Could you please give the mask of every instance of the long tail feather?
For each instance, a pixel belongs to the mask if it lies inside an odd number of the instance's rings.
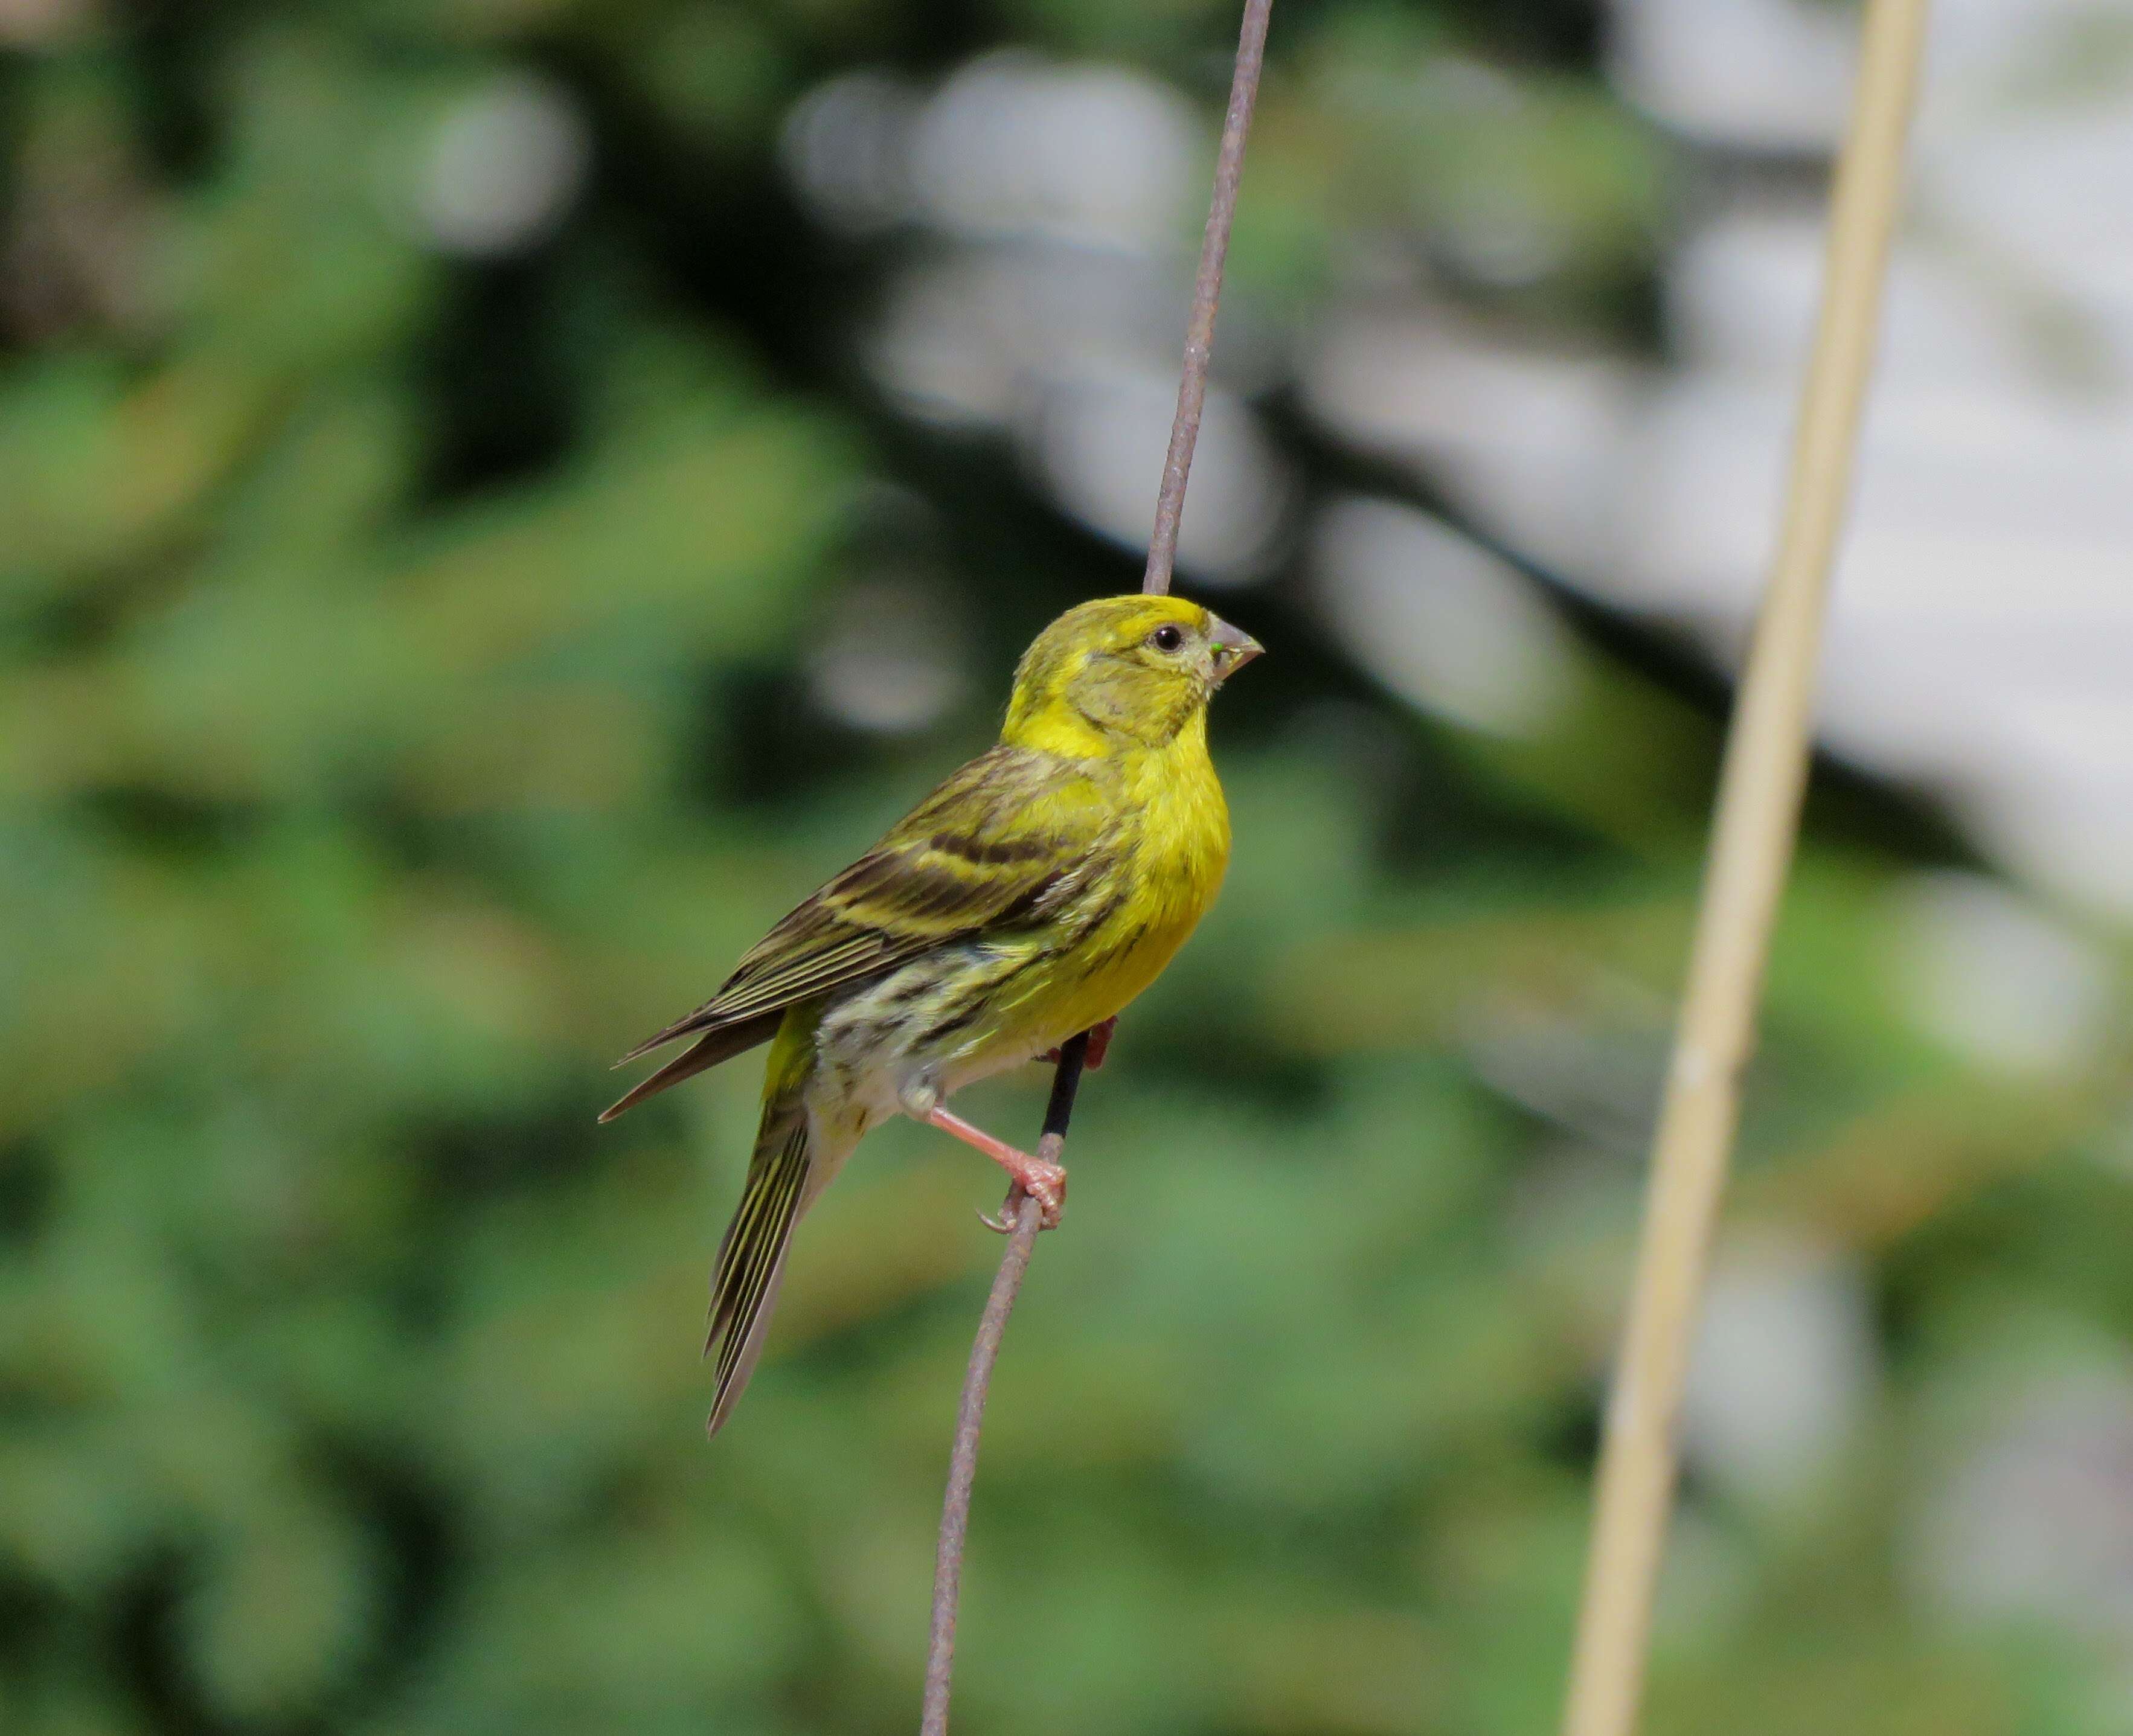
[[[711,1031],[688,1050],[645,1079],[599,1115],[599,1123],[609,1122],[646,1099],[768,1040],[777,1031],[783,1014],[779,1009]]]
[[[619,1058],[613,1065],[617,1068],[624,1066],[656,1050],[718,1022],[718,1018],[705,1008],[700,1008],[644,1040]]]
[[[768,1107],[739,1208],[720,1247],[712,1287],[712,1315],[706,1356],[716,1349],[715,1388],[707,1431],[715,1435],[744,1392],[760,1354],[784,1268],[792,1233],[807,1199],[811,1161],[808,1118],[799,1104],[782,1105],[774,1102]]]

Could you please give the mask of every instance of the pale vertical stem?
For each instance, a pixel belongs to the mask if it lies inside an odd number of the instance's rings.
[[[1567,1736],[1630,1736],[1638,1719],[1656,1583],[1676,1474],[1674,1432],[1702,1281],[1738,1117],[1740,1078],[1750,1049],[1769,941],[1794,843],[1808,762],[1816,669],[1832,555],[1850,496],[1856,435],[1870,376],[1890,239],[1899,208],[1903,156],[1927,13],[1926,0],[1867,0],[1859,76],[1832,194],[1821,315],[1799,412],[1782,531],[1725,753],[1710,859],[1654,1152],[1645,1217],[1619,1369],[1606,1418],[1591,1544],[1563,1728]]]
[[[1161,481],[1143,588],[1148,593],[1167,593],[1171,583],[1179,523],[1203,406],[1226,254],[1240,189],[1243,157],[1260,78],[1271,0],[1246,0],[1230,96],[1218,154],[1213,190],[1196,277],[1177,402]]]

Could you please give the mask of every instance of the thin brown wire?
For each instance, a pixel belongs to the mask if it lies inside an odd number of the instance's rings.
[[[1245,0],[1239,45],[1192,303],[1177,410],[1163,474],[1143,590],[1163,594],[1170,586],[1179,522],[1202,411],[1228,244],[1239,195],[1243,156],[1262,70],[1271,0]],[[921,1736],[946,1736],[962,1567],[980,1440],[990,1380],[1008,1320],[1028,1267],[1042,1216],[1037,1201],[1009,1196],[1013,1228],[975,1338],[961,1395],[938,1538]],[[1038,1155],[1059,1162],[1089,1044],[1086,1032],[1062,1048]]]
[[[1195,283],[1177,402],[1158,498],[1156,513],[1142,589],[1160,594],[1170,588],[1183,502],[1201,417],[1227,250],[1240,190],[1244,153],[1260,80],[1271,0],[1246,0],[1230,97],[1217,159],[1213,190]]]
[[[1008,1245],[976,1334],[961,1395],[938,1541],[921,1736],[946,1736],[964,1551],[981,1430],[992,1372],[1042,1224],[1042,1207],[1016,1188],[1011,1194],[1009,1213],[1012,1224]],[[1038,1155],[1057,1164],[1061,1156],[1091,1040],[1086,1032],[1062,1046]]]
[[[1816,668],[1832,557],[1851,493],[1856,435],[1868,385],[1927,10],[1926,0],[1868,0],[1858,82],[1832,200],[1823,301],[1797,429],[1783,530],[1726,747],[1709,866],[1654,1147],[1647,1207],[1622,1354],[1605,1429],[1593,1534],[1563,1724],[1565,1736],[1632,1736],[1639,1714],[1656,1584],[1676,1473],[1674,1433],[1704,1273],[1738,1118],[1740,1078],[1750,1050],[1769,941],[1793,851],[1808,769]]]

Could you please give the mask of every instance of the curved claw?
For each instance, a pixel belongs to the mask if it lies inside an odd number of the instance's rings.
[[[1048,1230],[1057,1227],[1062,1217],[1066,1171],[1050,1163],[1036,1163],[1041,1172],[1035,1194],[1040,1206],[1039,1230]],[[1010,1186],[997,1219],[979,1211],[980,1222],[999,1234],[1012,1234],[1017,1228],[1022,1205],[1033,1193],[1018,1181]]]
[[[980,1210],[976,1214],[980,1223],[996,1233],[1010,1236],[1016,1229],[1022,1205],[1028,1195],[1019,1180],[1011,1180],[998,1217],[994,1218]]]

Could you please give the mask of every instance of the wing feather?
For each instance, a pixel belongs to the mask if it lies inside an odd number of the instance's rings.
[[[864,855],[787,915],[749,953],[710,1001],[632,1050],[624,1063],[686,1036],[768,1017],[799,1002],[864,980],[945,942],[1034,921],[1082,881],[1110,825],[1112,805],[1082,765],[1033,750],[999,747],[961,768]]]

